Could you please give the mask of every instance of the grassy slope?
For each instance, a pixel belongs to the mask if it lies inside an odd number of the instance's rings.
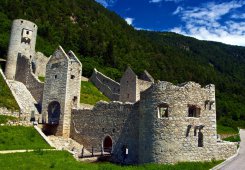
[[[40,168],[45,169],[66,169],[77,170],[75,169],[97,170],[101,169],[106,170],[110,170],[114,169],[119,170],[143,170],[147,169],[156,170],[162,169],[161,170],[169,169],[184,170],[186,169],[191,170],[197,170],[197,166],[199,170],[207,170],[221,162],[219,161],[212,162],[206,163],[180,163],[176,165],[159,165],[153,164],[137,166],[121,166],[108,163],[85,163],[77,162],[68,152],[62,151],[35,151],[37,152],[22,153],[10,154],[0,155],[0,165],[1,169],[28,169],[39,170]]]
[[[94,105],[97,102],[101,100],[105,101],[109,101],[109,99],[105,96],[90,82],[81,82],[81,91],[80,98],[81,96],[80,102],[82,103]]]
[[[19,109],[18,105],[13,96],[11,92],[6,83],[1,75],[0,76],[0,107],[5,107],[9,109],[15,110],[19,110]]]
[[[0,124],[4,124],[8,122],[8,120],[13,120],[11,121],[16,120],[19,118],[17,118],[12,116],[0,115]],[[1,114],[1,113],[0,112],[0,114]]]
[[[1,126],[0,129],[0,150],[7,150],[26,149],[37,149],[41,148],[42,149],[46,149],[51,148],[41,137],[36,131],[33,127],[13,126]]]

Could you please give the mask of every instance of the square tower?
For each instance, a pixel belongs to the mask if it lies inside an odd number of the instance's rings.
[[[82,66],[80,62],[71,50],[67,55],[60,45],[59,47],[50,58],[47,64],[46,69],[46,74],[44,87],[42,109],[42,121],[45,125],[44,130],[55,135],[61,135],[65,137],[69,137],[70,133],[71,115],[71,109],[79,107],[80,97],[80,87]]]

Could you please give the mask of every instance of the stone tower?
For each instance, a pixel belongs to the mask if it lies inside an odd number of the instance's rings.
[[[138,78],[137,76],[129,66],[123,75],[120,81],[120,94],[119,101],[124,102],[131,102],[133,103],[139,100],[140,98],[140,89],[138,87]]]
[[[215,85],[209,85],[203,88],[198,83],[190,82],[176,86],[168,82],[158,82],[142,93],[140,104],[140,108],[139,139],[141,143],[139,146],[139,163],[157,162],[164,163],[189,161],[198,160],[207,160],[216,157],[215,153],[217,148],[216,118],[215,95]]]
[[[49,133],[66,137],[70,137],[71,112],[71,110],[78,107],[80,100],[80,89],[82,65],[71,50],[67,55],[64,51],[60,46],[54,53],[49,60],[46,67],[46,74],[44,87],[42,109],[42,121],[46,125],[44,129]]]
[[[35,48],[37,32],[37,25],[29,21],[21,19],[17,19],[15,20],[14,20],[12,25],[11,34],[8,51],[7,58],[5,73],[7,79],[11,79],[13,80],[15,79],[17,60],[18,56],[24,56],[31,59],[35,54]]]

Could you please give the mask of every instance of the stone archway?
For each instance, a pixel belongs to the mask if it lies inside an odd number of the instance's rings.
[[[111,154],[112,148],[112,140],[110,136],[106,136],[104,139],[103,144],[103,148],[104,152],[110,152]]]
[[[60,112],[60,103],[56,101],[52,101],[48,106],[48,123],[53,125],[57,125],[59,124],[60,114],[61,110]]]

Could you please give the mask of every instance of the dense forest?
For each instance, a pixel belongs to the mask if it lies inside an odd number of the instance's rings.
[[[38,25],[38,33],[36,50],[42,52],[47,56],[52,54],[59,44],[67,50],[73,50],[77,55],[83,64],[83,75],[90,76],[94,67],[117,81],[129,64],[137,74],[141,73],[145,68],[157,80],[165,80],[176,84],[188,81],[195,81],[203,85],[210,83],[216,84],[217,110],[219,124],[235,128],[236,126],[245,127],[245,47],[233,46],[215,42],[201,41],[173,33],[163,32],[137,31],[116,14],[108,10],[93,0],[53,0],[49,1],[39,0],[2,0],[0,3],[0,57],[5,59],[7,50],[11,27],[12,20],[19,18],[30,20]]]

